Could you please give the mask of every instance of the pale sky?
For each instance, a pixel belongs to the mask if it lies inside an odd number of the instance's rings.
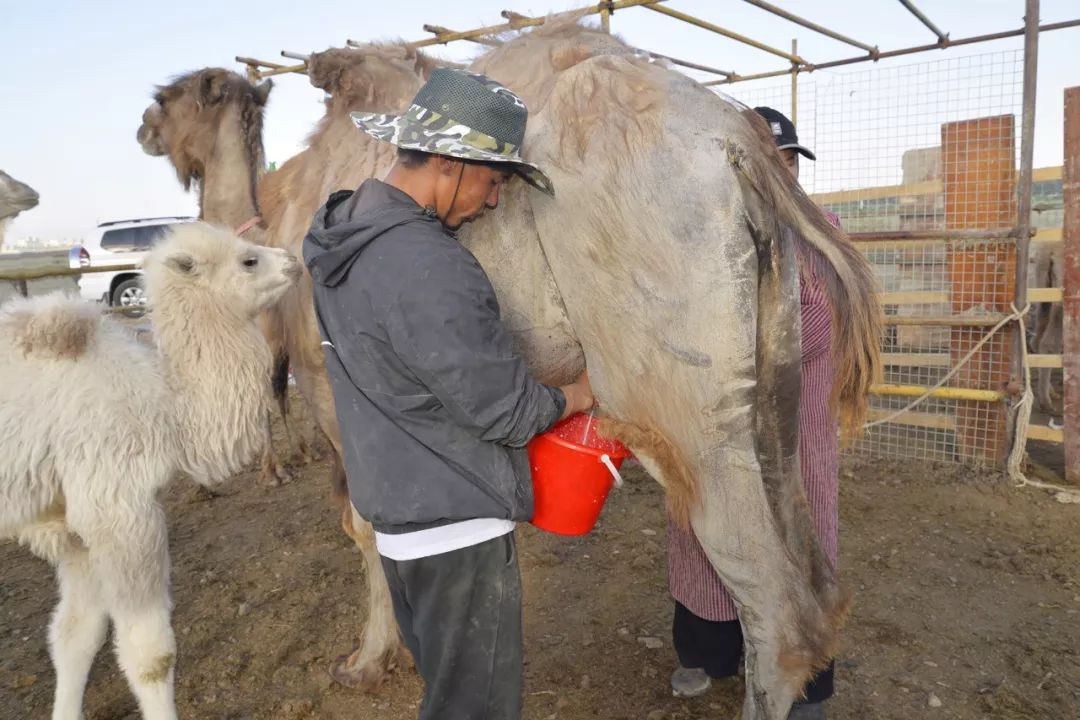
[[[0,47],[5,48],[5,67],[0,76],[0,168],[40,191],[41,206],[18,217],[9,230],[9,241],[28,236],[77,240],[98,222],[121,218],[197,213],[195,197],[183,191],[166,159],[143,155],[134,135],[154,87],[185,71],[213,65],[242,70],[233,57],[241,54],[283,63],[278,51],[312,52],[356,40],[420,39],[424,22],[462,30],[499,22],[502,8],[533,15],[583,6],[588,0],[439,0],[320,2],[273,0],[187,0],[181,3],[125,0],[33,2],[0,0]],[[612,29],[638,47],[745,74],[785,68],[782,59],[639,7],[615,13]],[[775,5],[884,50],[934,42],[934,37],[895,0],[771,0]],[[739,0],[671,0],[668,5],[786,50],[797,37],[800,55],[814,63],[861,54],[858,50],[788,22]],[[1080,27],[1041,35],[1035,166],[1060,165],[1062,150],[1062,94],[1065,87],[1080,84],[1080,63],[1076,62]],[[264,140],[268,159],[280,163],[303,148],[303,138],[322,115],[322,94],[298,74],[276,78],[266,117]],[[918,0],[919,7],[953,39],[1022,27],[1024,0]],[[1018,62],[999,53],[1023,47],[1019,38],[814,73],[803,79],[821,87],[857,87],[849,72],[873,84],[873,69],[916,64],[981,56],[992,62]],[[756,103],[773,87],[781,96],[786,79],[723,87],[726,92]],[[1077,0],[1043,0],[1043,23],[1080,18]],[[473,43],[456,43],[434,50],[443,57],[464,61],[478,51]],[[819,107],[815,134],[807,108],[806,135],[834,147],[820,118],[829,114]],[[897,123],[884,113],[904,112],[903,104],[885,104],[862,122]]]

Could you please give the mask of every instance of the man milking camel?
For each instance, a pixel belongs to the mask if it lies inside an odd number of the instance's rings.
[[[403,115],[352,114],[359,129],[398,147],[398,159],[384,181],[367,179],[358,190],[335,192],[317,213],[303,249],[314,283],[314,300],[339,421],[351,500],[359,514],[373,524],[399,627],[426,685],[420,720],[517,720],[522,706],[521,584],[513,533],[516,522],[531,519],[534,501],[525,444],[563,417],[592,408],[594,402],[587,375],[560,389],[534,381],[511,343],[490,281],[474,256],[454,238],[453,231],[497,207],[501,187],[517,175],[544,193],[555,193],[549,178],[520,155],[529,112],[516,94],[487,78],[455,70],[436,69]]]

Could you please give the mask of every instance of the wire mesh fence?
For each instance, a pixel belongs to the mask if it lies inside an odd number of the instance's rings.
[[[1016,224],[1023,76],[1023,52],[1007,51],[851,72],[799,77],[795,99],[795,116],[800,142],[817,154],[816,162],[801,160],[800,180],[819,205],[838,214],[849,233],[879,233],[857,242],[877,271],[887,328],[881,342],[886,374],[872,402],[871,420],[889,420],[871,428],[856,450],[874,454],[986,465],[1000,463],[1008,449],[1005,394],[1014,339],[1008,326],[981,342],[1011,311],[1015,285],[1015,243],[1007,234]],[[1060,227],[1060,167],[1036,172],[1033,223],[1052,243],[1054,226]],[[734,86],[729,93],[750,107],[768,106],[792,116],[793,91],[789,81],[768,86]],[[941,388],[908,410],[913,400],[941,382]]]

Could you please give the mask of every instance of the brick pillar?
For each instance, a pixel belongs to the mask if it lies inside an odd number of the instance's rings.
[[[943,124],[941,131],[945,225],[948,230],[979,230],[1012,228],[1017,220],[1015,120],[1012,114]],[[952,314],[1008,313],[1013,298],[1015,278],[1015,246],[1009,241],[956,243],[947,254],[948,275],[951,285],[950,302]],[[995,464],[1003,461],[1008,449],[1006,404],[974,401],[956,401],[956,432],[957,452],[962,459]],[[974,389],[1005,390],[1009,377],[1012,340],[1006,329],[985,345],[953,378],[954,386]],[[986,332],[985,328],[952,328],[950,342],[953,366],[966,355]]]

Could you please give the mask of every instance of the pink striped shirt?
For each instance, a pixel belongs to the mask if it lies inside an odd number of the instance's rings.
[[[831,350],[832,316],[830,303],[811,266],[801,270],[800,293],[802,326],[801,345],[802,384],[799,411],[799,455],[803,481],[817,535],[824,552],[835,568],[837,563],[838,533],[838,463],[839,445],[836,419],[828,409],[835,373]],[[736,607],[692,531],[683,531],[669,520],[668,529],[669,588],[673,597],[698,617],[712,621],[728,621],[737,619]],[[823,211],[831,222],[839,228],[839,218],[828,211]]]

